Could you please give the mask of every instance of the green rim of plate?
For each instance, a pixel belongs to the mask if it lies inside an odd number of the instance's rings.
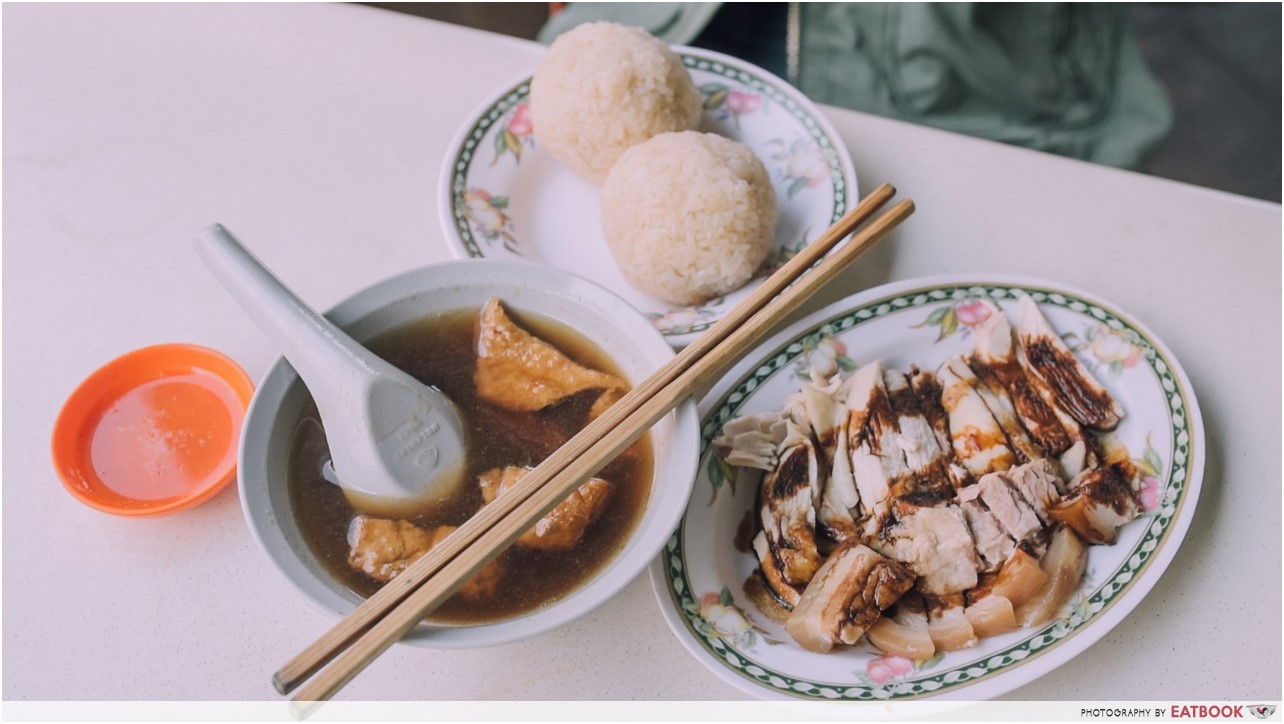
[[[1127,590],[1167,539],[1173,523],[1185,504],[1191,461],[1190,438],[1190,403],[1158,346],[1119,314],[1065,292],[1010,284],[931,286],[872,301],[813,326],[766,356],[730,388],[701,421],[701,471],[708,463],[711,441],[726,422],[733,418],[752,392],[820,340],[893,312],[940,302],[983,296],[995,300],[1015,300],[1020,292],[1030,295],[1035,301],[1086,314],[1120,332],[1142,350],[1143,358],[1158,380],[1169,405],[1172,443],[1164,488],[1166,500],[1151,517],[1145,534],[1120,566],[1087,598],[1085,607],[1040,628],[1021,641],[997,653],[940,671],[881,686],[809,681],[775,671],[732,647],[718,636],[703,634],[696,625],[698,606],[687,578],[682,536],[686,518],[668,542],[663,558],[667,590],[689,631],[708,653],[735,673],[768,689],[805,699],[834,700],[906,700],[936,695],[988,678],[1019,663],[1047,653],[1091,624]]]
[[[795,100],[756,74],[715,59],[684,51],[680,56],[685,67],[716,74],[749,86],[766,96],[800,122],[820,149],[830,171],[833,193],[833,210],[830,223],[837,222],[846,211],[849,201],[848,181],[837,152],[838,147],[813,116]],[[467,179],[477,150],[490,129],[530,93],[530,78],[514,86],[486,109],[468,132],[454,161],[450,187],[450,209],[455,229],[469,256],[476,259],[485,257],[473,234],[468,220],[463,196],[467,189]],[[661,330],[665,336],[680,336],[704,331],[716,323],[716,318],[669,330]]]

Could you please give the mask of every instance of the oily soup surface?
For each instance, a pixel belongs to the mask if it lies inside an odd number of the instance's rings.
[[[537,464],[587,423],[587,413],[598,392],[580,393],[535,413],[507,411],[478,399],[474,386],[476,310],[467,308],[420,319],[378,335],[366,344],[376,354],[425,383],[438,387],[456,404],[469,430],[468,478],[454,499],[407,520],[429,530],[441,525],[460,525],[484,504],[476,476],[495,467]],[[597,474],[614,486],[606,508],[573,551],[543,552],[514,546],[500,557],[505,569],[500,589],[494,597],[471,602],[456,596],[434,613],[430,620],[446,623],[485,623],[512,617],[546,606],[588,582],[624,545],[644,510],[652,477],[652,454],[648,435]],[[334,577],[359,595],[369,596],[383,584],[348,565],[347,531],[356,511],[339,488],[323,479],[322,467],[331,458],[316,407],[309,401],[296,425],[288,474],[292,511],[311,550]],[[582,365],[624,378],[615,364],[593,343],[560,323],[508,309],[517,323]]]

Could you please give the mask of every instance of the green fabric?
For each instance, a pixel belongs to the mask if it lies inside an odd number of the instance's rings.
[[[1041,150],[1122,167],[1137,167],[1170,129],[1173,115],[1166,93],[1149,72],[1128,29],[1123,6],[1095,4],[816,4],[801,5],[800,89],[815,100]]]
[[[1171,129],[1172,111],[1166,93],[1149,72],[1128,28],[1125,8],[1119,5],[1064,3],[1037,4],[799,3],[800,42],[797,86],[813,100],[1119,167],[1137,167]],[[539,36],[545,43],[579,23],[603,19],[645,28],[670,44],[692,44],[721,6],[717,3],[572,3],[548,23]],[[763,38],[762,43],[783,42],[783,38]]]
[[[690,45],[718,11],[722,3],[690,3],[668,2],[646,3],[607,3],[575,2],[567,5],[563,10],[552,17],[541,30],[538,37],[541,42],[549,43],[560,34],[582,23],[600,20],[607,20],[625,25],[644,28],[653,35],[671,45]]]

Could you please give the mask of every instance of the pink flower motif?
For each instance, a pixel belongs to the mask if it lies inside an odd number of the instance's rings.
[[[1120,334],[1101,324],[1093,337],[1090,346],[1093,356],[1101,363],[1114,365],[1119,368],[1130,368],[1137,365],[1142,356],[1140,348],[1130,342]]]
[[[750,114],[762,106],[762,96],[758,94],[741,92],[742,91],[730,91],[727,98],[726,104],[729,110],[738,115]]]
[[[874,684],[883,685],[896,678],[902,677],[912,672],[913,668],[912,662],[902,657],[881,657],[870,660],[867,665],[867,676]]]
[[[964,325],[970,327],[975,327],[990,317],[992,313],[991,307],[981,300],[977,300],[966,304],[960,305],[955,308],[955,313],[959,322]]]
[[[1149,512],[1157,509],[1160,503],[1159,484],[1158,479],[1153,476],[1145,476],[1142,480],[1142,485],[1139,497],[1143,510]]]
[[[529,135],[533,130],[533,125],[529,105],[524,103],[516,106],[507,124],[507,130],[516,136],[521,137]]]
[[[829,338],[829,342],[839,356],[846,356],[848,350],[844,342],[834,338]]]
[[[718,593],[711,592],[705,594],[700,598],[699,605],[701,609],[706,609],[711,607],[720,603],[720,598]]]

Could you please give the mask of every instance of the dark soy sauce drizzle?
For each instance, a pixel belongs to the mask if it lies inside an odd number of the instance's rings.
[[[511,412],[478,400],[473,383],[476,309],[449,312],[410,322],[373,338],[366,344],[374,353],[427,384],[435,385],[454,401],[469,428],[469,478],[456,497],[431,511],[408,520],[424,528],[461,524],[483,504],[476,475],[502,465],[536,465],[587,423],[587,413],[598,392],[589,391],[535,413]],[[494,598],[475,602],[453,597],[429,618],[438,623],[471,624],[503,620],[539,609],[578,589],[606,565],[623,546],[643,513],[652,480],[652,454],[648,434],[597,475],[614,484],[608,507],[573,551],[547,554],[514,546],[501,556],[505,569],[501,588]],[[312,553],[338,581],[365,598],[383,584],[348,566],[347,530],[356,512],[339,488],[324,480],[321,467],[331,458],[315,406],[309,399],[296,426],[287,476],[294,517]],[[622,377],[619,369],[596,345],[559,323],[508,309],[514,320],[582,365]]]

